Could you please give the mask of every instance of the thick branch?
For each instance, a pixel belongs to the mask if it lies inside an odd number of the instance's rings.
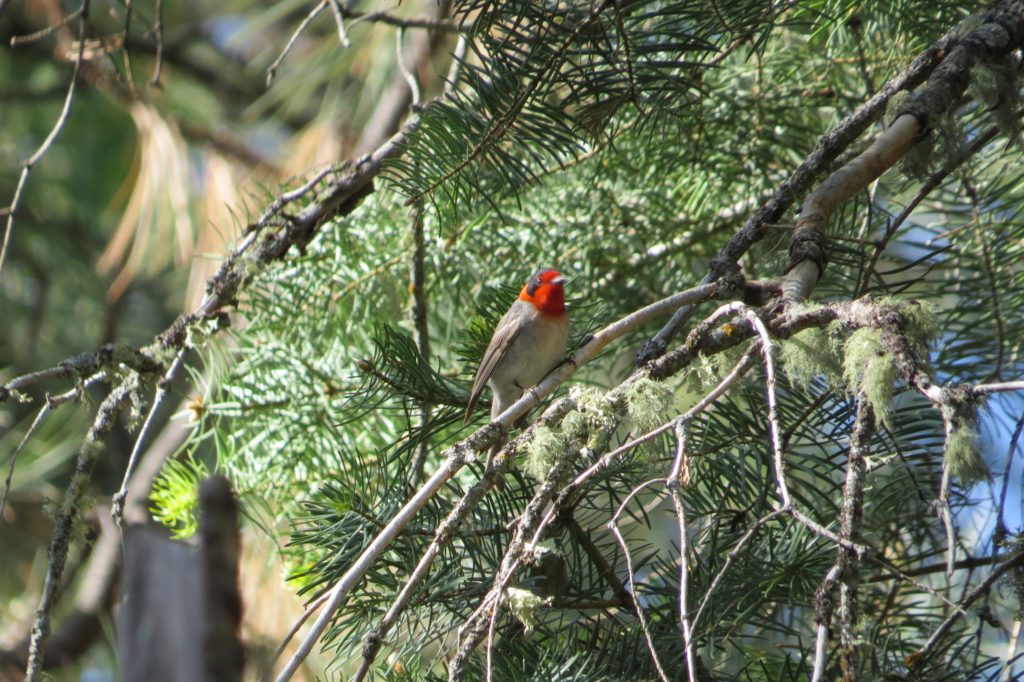
[[[790,250],[790,263],[784,285],[784,299],[799,302],[807,299],[824,270],[827,260],[827,224],[835,210],[905,156],[941,116],[953,107],[967,89],[971,68],[980,62],[1004,55],[1019,47],[1024,39],[1024,2],[998,2],[983,17],[983,24],[965,36],[946,56],[917,95],[913,102],[869,148],[827,178],[804,202],[796,225]]]
[[[807,191],[818,176],[824,171],[883,114],[889,99],[899,91],[913,89],[922,83],[940,63],[945,55],[960,42],[959,32],[954,29],[932,44],[916,57],[904,71],[888,82],[871,98],[820,138],[816,146],[803,160],[790,177],[777,187],[769,199],[750,216],[739,233],[733,236],[712,261],[704,281],[713,281],[736,269],[736,263],[747,250],[766,235],[770,226],[779,222],[801,194]],[[644,344],[637,356],[637,364],[643,364],[663,354],[668,344],[693,313],[692,306],[679,310],[657,335]]]

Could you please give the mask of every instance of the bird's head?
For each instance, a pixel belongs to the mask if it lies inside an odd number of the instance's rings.
[[[558,315],[565,313],[564,286],[565,279],[560,272],[550,269],[541,269],[532,275],[522,289],[519,298],[532,304],[540,311],[547,314]]]

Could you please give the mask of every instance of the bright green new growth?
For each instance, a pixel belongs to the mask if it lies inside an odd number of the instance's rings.
[[[538,425],[534,430],[532,437],[526,445],[526,456],[523,462],[523,470],[538,481],[543,481],[559,456],[564,453],[566,445],[561,435],[544,425]]]
[[[627,414],[637,430],[646,432],[658,427],[665,421],[664,415],[670,411],[674,402],[674,392],[662,382],[658,382],[646,377],[642,377],[627,387],[624,393],[624,397]]]
[[[536,622],[535,613],[536,609],[540,607],[550,605],[552,601],[552,596],[543,598],[529,590],[512,587],[506,589],[506,599],[510,610],[515,617],[524,627],[527,633],[531,631]]]
[[[789,338],[778,342],[782,365],[792,383],[806,390],[811,388],[816,377],[823,376],[834,386],[841,385],[842,369],[831,339],[826,331],[820,328],[809,328],[798,333]]]
[[[890,428],[892,388],[896,378],[896,371],[890,356],[883,350],[880,330],[872,328],[861,328],[853,332],[844,344],[843,353],[843,376],[848,390],[853,393],[863,390],[879,422],[886,427]]]
[[[159,475],[154,482],[150,497],[152,504],[151,510],[155,519],[170,529],[174,538],[180,539],[192,536],[198,528],[198,488],[200,481],[209,475],[206,465],[190,456],[187,460],[181,461],[172,459],[167,461]]]

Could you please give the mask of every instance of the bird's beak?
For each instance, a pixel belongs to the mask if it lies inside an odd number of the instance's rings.
[[[566,280],[564,276],[560,276],[550,281],[550,284],[558,286],[560,286],[564,284]]]

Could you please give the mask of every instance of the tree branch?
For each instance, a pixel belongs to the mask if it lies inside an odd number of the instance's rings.
[[[490,446],[519,419],[585,364],[597,356],[609,343],[643,324],[684,304],[706,299],[718,293],[721,285],[713,283],[682,292],[645,307],[600,330],[565,363],[556,368],[532,390],[527,392],[495,420],[447,450],[442,464],[374,539],[331,589],[331,598],[296,652],[276,678],[277,682],[284,682],[292,676],[310,652],[335,612],[342,604],[351,590],[362,578],[376,559],[419,511],[465,463],[473,458],[475,453]],[[486,476],[492,480],[508,463],[516,439],[494,458]],[[436,550],[429,548],[414,573],[420,580],[425,576]],[[410,580],[402,594],[418,584]],[[461,522],[461,518],[449,515],[453,525]],[[452,526],[442,526],[447,533]],[[398,599],[408,601],[401,594]]]
[[[1006,54],[1019,47],[1024,39],[1024,2],[996,2],[983,17],[983,24],[966,35],[945,57],[911,104],[895,120],[892,125],[861,154],[833,173],[806,198],[801,208],[800,217],[794,228],[790,252],[790,264],[783,284],[785,301],[801,302],[807,299],[824,270],[827,262],[827,226],[832,213],[841,205],[905,156],[930,128],[931,122],[942,116],[961,98],[969,83],[969,74],[972,67],[982,61]]]
[[[904,71],[889,81],[872,97],[820,138],[816,146],[803,160],[790,177],[777,187],[768,200],[749,217],[740,232],[733,236],[712,260],[704,281],[713,281],[735,270],[740,257],[754,244],[763,238],[772,224],[778,223],[800,195],[809,190],[817,176],[839,157],[875,121],[883,115],[889,99],[899,91],[911,89],[921,84],[941,62],[943,58],[962,39],[955,28],[923,50]],[[662,355],[671,340],[686,323],[695,310],[682,307],[657,334],[643,345],[637,355],[637,364],[642,365]]]

